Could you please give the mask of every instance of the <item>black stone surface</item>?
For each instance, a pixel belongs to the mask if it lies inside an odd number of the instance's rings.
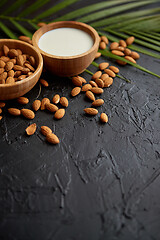
[[[160,79],[127,65],[120,68],[120,74],[131,80],[131,84],[115,77],[113,85],[105,90],[102,97],[105,101],[104,105],[99,108],[99,114],[95,117],[87,117],[82,110],[92,104],[82,94],[74,98],[70,98],[70,92],[73,86],[69,80],[56,77],[47,73],[42,76],[49,82],[49,88],[43,88],[39,98],[47,97],[51,99],[57,93],[68,98],[69,102],[65,117],[59,121],[54,120],[53,114],[43,111],[38,111],[34,120],[26,120],[22,117],[11,117],[4,108],[3,119],[0,123],[0,240],[107,240],[137,240],[160,240]],[[48,125],[60,138],[60,144],[55,146],[48,144],[40,132],[41,125]],[[141,54],[139,64],[160,75],[160,60]],[[39,90],[39,83],[26,95],[30,100],[26,107],[30,108],[33,101],[37,97]],[[38,126],[35,136],[27,137],[25,133],[25,128],[34,121]],[[100,112],[107,112],[110,121],[104,125],[99,122]],[[8,101],[6,107],[21,107],[14,101]],[[108,61],[116,66],[114,61],[102,57],[95,62]],[[86,72],[81,75],[89,81],[90,77]],[[91,65],[89,69],[94,72],[98,69]]]

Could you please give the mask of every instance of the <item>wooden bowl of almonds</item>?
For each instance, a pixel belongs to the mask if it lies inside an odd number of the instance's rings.
[[[0,100],[7,100],[16,98],[22,96],[26,93],[32,89],[39,79],[42,71],[43,65],[43,60],[41,54],[31,45],[27,43],[23,42],[19,40],[9,39],[0,39]]]

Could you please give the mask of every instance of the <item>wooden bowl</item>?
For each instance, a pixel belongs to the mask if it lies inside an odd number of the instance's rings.
[[[23,42],[19,40],[9,39],[0,39],[0,49],[1,51],[2,47],[4,44],[10,48],[17,49],[21,49],[24,54],[28,54],[33,56],[35,58],[36,62],[36,68],[35,66],[36,71],[30,76],[23,80],[19,81],[18,81],[14,84],[0,84],[0,100],[7,100],[16,98],[23,95],[32,89],[39,79],[42,71],[43,65],[43,59],[41,55],[37,49],[31,45],[27,43]]]
[[[46,69],[47,69],[54,74],[60,76],[73,76],[82,73],[91,63],[94,60],[96,52],[98,51],[99,41],[99,36],[95,29],[88,25],[80,22],[70,21],[63,21],[59,22],[55,22],[44,26],[37,30],[34,34],[32,39],[33,43],[34,46],[39,50],[43,57],[44,61],[44,65]],[[79,29],[89,33],[93,40],[93,46],[86,52],[79,55],[69,56],[58,56],[49,54],[43,51],[38,47],[38,43],[41,36],[45,33],[51,30],[59,28],[64,28],[62,27],[66,27]]]

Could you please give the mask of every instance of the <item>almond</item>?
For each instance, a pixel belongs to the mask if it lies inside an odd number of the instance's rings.
[[[124,47],[120,46],[119,46],[115,49],[113,50],[118,50],[123,52],[125,49]]]
[[[110,44],[110,50],[112,50],[116,49],[119,45],[119,43],[115,42],[114,42]]]
[[[17,70],[19,71],[15,71],[14,76],[14,77],[18,78],[17,77],[21,76],[21,71]]]
[[[0,102],[0,108],[1,108],[5,107],[5,102]]]
[[[116,75],[113,71],[109,69],[105,69],[105,72],[111,77],[115,77]]]
[[[49,127],[45,126],[41,126],[41,133],[45,136],[46,136],[52,133],[52,131]]]
[[[19,36],[18,39],[22,41],[29,42],[27,41],[32,40],[28,37],[26,36]]]
[[[8,77],[6,80],[6,84],[14,84],[15,83],[15,79],[12,77]]]
[[[15,58],[8,60],[11,62],[15,65],[17,61],[16,60]]]
[[[22,73],[22,74],[27,75],[28,73],[29,71],[30,73],[30,69],[28,68],[23,68]]]
[[[47,87],[49,86],[48,82],[46,80],[42,79],[40,79],[40,84],[41,82],[42,86]]]
[[[109,66],[109,63],[105,62],[103,62],[99,64],[99,69],[102,70],[103,70]]]
[[[46,103],[50,103],[50,100],[47,98],[43,98],[41,102],[41,110],[44,110],[45,108]]]
[[[121,60],[116,60],[116,61],[119,65],[123,65],[122,66],[127,64],[127,63]]]
[[[10,70],[9,72],[8,70],[7,76],[10,77],[14,77],[14,70]]]
[[[9,62],[11,61],[7,62],[5,66],[5,69],[8,73],[8,71],[12,70],[13,66],[14,66],[13,62]]]
[[[126,59],[131,62],[133,63],[137,63],[136,62],[133,58],[129,56],[125,56],[125,60]]]
[[[99,48],[103,50],[106,49],[106,43],[102,41],[101,43],[100,41]]]
[[[29,56],[29,61],[33,67],[34,65],[35,67],[36,62],[34,57],[33,56]]]
[[[110,66],[109,69],[113,71],[115,73],[119,73],[119,69],[118,68],[114,66]]]
[[[108,117],[105,113],[101,113],[100,117],[100,121],[104,123],[107,123],[108,121]]]
[[[104,81],[108,76],[109,78],[109,75],[105,73],[106,74],[102,74],[101,79]]]
[[[131,45],[134,41],[135,40],[134,36],[132,36],[126,39],[126,43],[127,45]]]
[[[34,134],[36,130],[37,126],[36,127],[36,123],[35,123],[31,124],[31,125],[27,127],[25,131],[26,131],[27,135],[29,135],[29,136]]]
[[[10,58],[5,56],[1,56],[1,58],[0,59],[4,62],[6,63],[7,62],[11,59]]]
[[[112,54],[119,56],[124,56],[124,53],[118,50],[112,50]]]
[[[127,45],[125,41],[124,40],[120,40],[119,43],[119,45],[125,48],[127,47]]]
[[[0,74],[2,74],[3,73],[5,69],[4,68],[0,68]]]
[[[15,108],[9,108],[8,111],[11,115],[17,116],[21,115],[21,111],[19,109]]]
[[[131,57],[136,60],[137,59],[141,58],[140,57],[140,55],[136,52],[132,51],[130,55],[130,57]]]
[[[28,63],[24,63],[24,66],[28,68],[33,72],[35,71],[34,67],[33,67]]]
[[[61,97],[60,100],[60,104],[64,107],[68,107],[68,99],[65,97]]]
[[[93,93],[90,91],[86,91],[86,97],[92,101],[95,101],[95,97]]]
[[[127,48],[124,50],[124,54],[129,56],[131,54],[131,50]]]
[[[13,69],[16,71],[22,71],[23,69],[23,67],[19,65],[14,65]]]
[[[60,98],[59,94],[57,94],[53,97],[52,101],[54,104],[58,104],[60,100]]]
[[[72,89],[71,94],[74,98],[76,96],[81,92],[81,88],[80,87],[76,87]]]
[[[88,108],[84,109],[84,112],[89,115],[97,115],[98,114],[98,110],[94,108]]]
[[[103,35],[102,37],[101,35],[101,41],[105,42],[107,46],[109,42],[107,37]]]
[[[99,53],[98,51],[95,56],[95,59],[99,58],[101,55],[100,51]]]
[[[29,76],[33,74],[32,72],[28,72],[27,76],[28,75]]]
[[[2,116],[0,116],[0,122],[2,120]]]
[[[104,104],[104,100],[102,99],[98,99],[92,102],[92,106],[98,107],[99,106],[103,105]]]
[[[49,143],[54,144],[58,144],[60,142],[59,139],[55,134],[51,133],[52,134],[48,134],[46,137],[46,139]]]
[[[0,68],[4,68],[6,64],[5,62],[0,59]]]
[[[101,71],[97,71],[94,75],[93,73],[92,79],[97,79],[101,77],[102,73]]]
[[[28,76],[26,75],[20,75],[17,80],[20,81],[26,78]]]
[[[18,53],[18,55],[22,55],[22,51],[20,49],[16,49]]]
[[[82,85],[84,83],[85,84],[87,82],[86,79],[82,78],[84,77],[78,76],[80,80],[81,78],[82,82]]]
[[[35,116],[35,114],[32,110],[28,109],[21,109],[21,113],[25,118],[29,119],[33,119]]]
[[[90,90],[95,94],[102,94],[104,92],[102,88],[94,87]]]
[[[65,116],[65,109],[59,109],[55,112],[54,116],[56,119],[60,119],[63,118],[64,114]]]
[[[104,84],[103,80],[99,79],[96,79],[95,81],[98,86],[98,87],[103,88],[104,86]]]
[[[19,97],[18,99],[17,97],[17,102],[20,104],[24,105],[28,104],[29,100],[28,98],[24,97]]]
[[[0,80],[6,80],[7,76],[7,72],[2,72],[4,73],[0,74]]]
[[[109,77],[105,79],[104,82],[104,87],[108,87],[113,84],[113,78]]]
[[[32,103],[32,107],[34,111],[38,111],[41,105],[41,101],[40,100],[36,100]]]
[[[8,46],[4,45],[3,46],[3,51],[5,56],[7,56],[9,51],[9,50]]]
[[[17,65],[23,66],[24,62],[24,58],[23,55],[18,55],[17,58]]]
[[[56,112],[58,109],[59,108],[55,105],[50,103],[46,103],[45,106],[46,109],[51,112]]]
[[[95,81],[89,81],[89,84],[93,87],[98,87],[98,86]]]
[[[0,107],[0,115],[2,113],[2,109]]]
[[[36,25],[40,27],[47,25],[45,24],[47,23],[42,22],[40,22]]]
[[[72,77],[72,83],[76,86],[80,86],[78,87],[82,86],[82,80],[78,77],[80,76],[74,76],[76,77]]]
[[[85,84],[84,86],[83,84],[82,91],[85,92],[89,90],[92,89],[92,85],[90,84]]]
[[[10,49],[8,53],[8,56],[11,58],[17,57],[18,55],[18,53],[16,49]]]

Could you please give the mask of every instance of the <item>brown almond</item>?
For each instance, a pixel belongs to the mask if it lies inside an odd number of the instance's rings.
[[[16,72],[15,70],[14,77],[19,78],[17,77],[21,76],[21,74],[22,74],[20,70],[17,70]]]
[[[124,40],[120,40],[119,43],[119,45],[125,48],[127,47],[127,45],[125,41]]]
[[[127,48],[124,50],[124,54],[128,56],[131,54],[131,50]]]
[[[52,131],[49,127],[45,126],[41,126],[41,133],[45,136],[46,136],[52,133]]]
[[[46,106],[45,108],[46,103],[50,103],[50,100],[47,98],[43,98],[41,102],[41,110],[45,110]]]
[[[35,114],[32,110],[28,109],[21,109],[21,113],[25,118],[29,119],[33,119],[35,116]]]
[[[0,59],[0,68],[4,68],[6,64],[5,62]]]
[[[136,60],[137,59],[141,58],[140,57],[140,55],[136,52],[132,51],[130,55],[130,57],[131,57]]]
[[[132,36],[126,39],[126,43],[127,45],[131,45],[134,41],[135,40],[134,36]]]
[[[18,55],[18,53],[16,49],[10,49],[8,53],[8,56],[11,58],[17,57]]]
[[[78,76],[82,81],[82,84],[85,84],[87,82],[86,79],[82,78],[84,77]]]
[[[109,78],[109,75],[105,73],[106,74],[102,74],[101,79],[104,81],[108,76]]]
[[[59,108],[55,105],[51,103],[46,103],[45,106],[46,109],[51,112],[56,112],[58,109]]]
[[[7,62],[5,66],[5,69],[8,73],[8,71],[12,70],[13,66],[14,66],[13,62],[9,61],[10,62]]]
[[[4,106],[6,105],[5,102],[0,102],[0,108],[6,107]]]
[[[78,87],[82,86],[82,79],[79,78],[79,76],[74,76],[76,77],[72,77],[72,83],[76,86],[80,86]]]
[[[60,100],[60,98],[59,94],[57,94],[53,97],[52,101],[54,104],[58,104]]]
[[[113,50],[118,50],[123,52],[125,49],[124,47],[120,46],[119,46],[115,49]]]
[[[33,56],[29,56],[29,61],[31,64],[31,65],[35,67],[36,62],[34,57]]]
[[[10,58],[5,56],[1,56],[1,58],[0,59],[4,62],[6,63],[7,62],[11,59]]]
[[[118,50],[112,50],[112,54],[114,54],[118,56],[124,56],[124,53]]]
[[[30,39],[29,37],[25,36],[19,36],[18,38],[19,40],[28,42]]]
[[[97,71],[94,75],[93,73],[92,79],[97,79],[101,77],[102,73],[101,71]]]
[[[119,45],[120,44],[116,42],[112,42],[110,45],[110,50],[112,50],[116,49]]]
[[[29,55],[23,54],[22,54],[24,61],[24,63],[27,59],[27,56]]]
[[[93,87],[98,87],[98,86],[95,81],[89,81],[89,84]]]
[[[5,84],[5,79],[0,79],[0,84]]]
[[[17,65],[19,65],[23,67],[24,62],[24,58],[23,55],[18,55],[17,58]]]
[[[53,134],[48,134],[46,137],[47,142],[48,142],[52,144],[59,144],[59,142],[60,142],[58,137],[54,134],[52,133]]]
[[[89,115],[97,115],[98,114],[98,110],[94,108],[88,108],[84,109],[84,112]]]
[[[32,103],[32,107],[34,111],[38,111],[41,105],[41,101],[40,100],[36,100]]]
[[[109,42],[107,37],[103,35],[102,37],[101,35],[101,41],[105,42],[107,46]]]
[[[0,122],[2,120],[2,116],[0,116]]]
[[[15,65],[17,61],[16,60],[15,58],[8,60],[11,62]]]
[[[17,80],[20,81],[26,78],[28,76],[26,75],[20,75]]]
[[[65,116],[65,109],[59,109],[55,112],[54,116],[56,119],[60,119],[63,118],[64,114]]]
[[[6,80],[6,84],[14,84],[15,83],[15,79],[12,77],[8,77]]]
[[[22,115],[21,114],[21,110],[20,110],[16,108],[9,108],[8,111],[11,115],[16,116]]]
[[[33,72],[35,71],[35,68],[28,63],[24,63],[24,66],[28,68]]]
[[[95,81],[98,86],[98,87],[103,88],[104,87],[104,83],[102,79],[96,79]]]
[[[90,91],[86,91],[86,97],[92,101],[96,100],[95,99],[95,98],[94,94]]]
[[[76,96],[81,92],[81,88],[80,87],[76,87],[74,88],[73,88],[71,92],[71,96],[75,97]]]
[[[14,70],[10,70],[9,72],[8,70],[7,76],[10,77],[14,77]]]
[[[49,86],[48,82],[46,80],[42,79],[40,79],[40,84],[41,82],[42,86],[47,87]]]
[[[60,104],[64,107],[68,107],[68,99],[65,97],[61,97],[60,100]]]
[[[100,117],[100,121],[104,123],[107,123],[108,121],[108,117],[105,113],[101,113]]]
[[[113,84],[113,78],[109,77],[105,79],[104,82],[104,87],[108,87]]]
[[[9,49],[8,46],[4,45],[3,46],[3,51],[5,56],[8,56]]]
[[[0,74],[0,80],[6,80],[7,76],[7,72],[2,72],[4,73]]]
[[[127,63],[121,60],[116,60],[116,61],[118,64],[123,66],[127,64]]]
[[[133,58],[129,56],[125,56],[125,60],[126,59],[131,62],[133,63],[137,63],[136,62]]]
[[[30,69],[28,68],[23,68],[22,73],[22,74],[27,75],[28,73],[29,71],[30,73]]]
[[[32,72],[28,72],[27,76],[28,75],[29,76],[33,74]]]
[[[105,62],[103,62],[99,64],[99,69],[102,71],[109,66],[109,63]]]
[[[2,74],[3,73],[5,69],[4,68],[0,68],[0,74]]]
[[[95,56],[95,59],[99,58],[101,55],[100,51],[99,53],[98,51]]]
[[[94,87],[90,90],[95,94],[102,94],[104,91],[102,88]]]
[[[90,84],[85,84],[84,86],[83,84],[82,91],[85,92],[89,90],[92,89],[92,85]]]
[[[114,66],[110,66],[109,69],[113,71],[115,73],[119,73],[119,69],[118,68]]]
[[[29,135],[29,136],[34,134],[36,130],[37,126],[36,127],[36,123],[35,123],[31,124],[31,125],[27,127],[25,131],[26,131],[27,135]]]
[[[100,41],[99,48],[103,50],[106,49],[106,43],[102,41],[101,43]]]
[[[113,71],[109,69],[105,69],[104,71],[111,77],[115,77],[116,75]]]
[[[18,55],[22,55],[22,51],[20,49],[16,49],[18,53]]]
[[[104,100],[102,99],[98,99],[92,102],[92,106],[98,107],[99,106],[103,105],[104,104]]]
[[[0,107],[0,115],[2,113],[2,109]]]
[[[37,25],[37,26],[42,27],[46,25],[46,23],[44,22],[39,22]]]
[[[13,68],[15,71],[22,71],[23,69],[23,67],[19,65],[14,65]]]
[[[25,97],[19,97],[18,99],[17,97],[17,102],[20,104],[25,105],[29,103],[29,99]]]

